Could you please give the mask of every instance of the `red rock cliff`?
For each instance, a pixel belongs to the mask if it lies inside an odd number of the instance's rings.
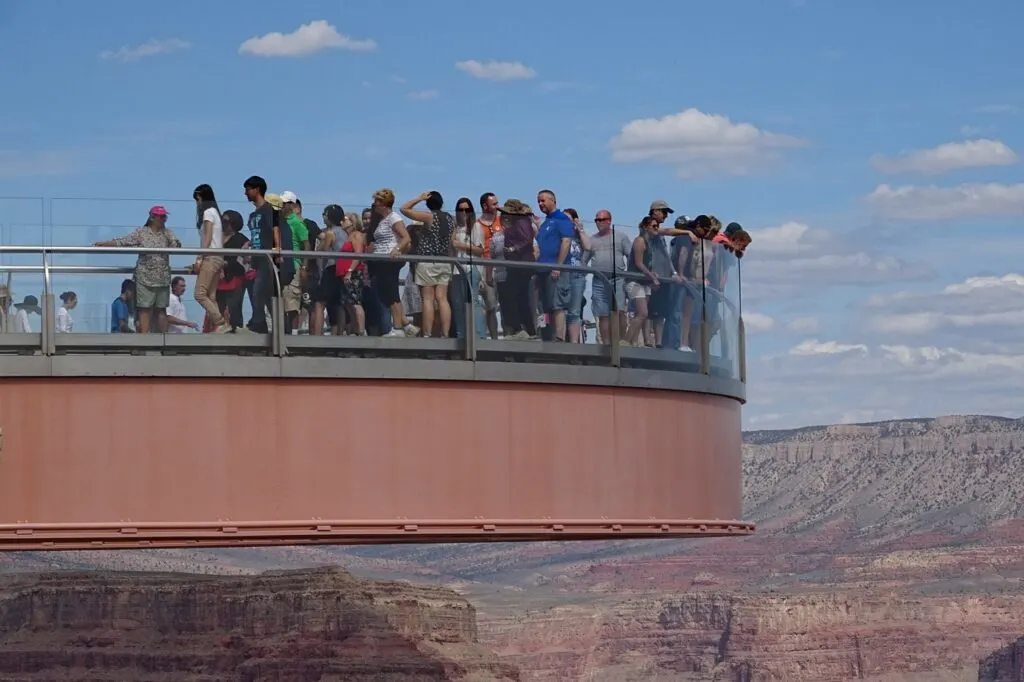
[[[339,569],[271,572],[256,576],[226,577],[171,574],[93,573],[5,576],[0,583],[0,680],[176,680],[228,681],[386,680],[397,682],[429,680],[518,680],[518,671],[478,645],[475,609],[451,590],[401,583],[360,580]]]

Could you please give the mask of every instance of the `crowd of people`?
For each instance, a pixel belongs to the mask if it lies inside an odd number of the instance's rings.
[[[678,216],[667,201],[655,200],[635,230],[613,229],[612,213],[604,209],[595,212],[596,231],[588,234],[576,209],[559,209],[555,192],[544,188],[535,198],[539,214],[523,201],[486,192],[475,202],[461,196],[450,212],[440,192],[427,191],[399,205],[391,189],[375,191],[370,207],[352,212],[335,203],[324,207],[320,223],[305,216],[300,198],[292,191],[269,193],[265,179],[253,175],[242,184],[252,210],[245,219],[237,210],[220,210],[213,188],[203,183],[194,189],[195,223],[201,248],[315,252],[315,257],[202,255],[188,269],[195,277],[193,296],[206,315],[202,323],[189,321],[182,300],[186,290],[186,279],[172,274],[169,254],[139,254],[132,279],[125,279],[109,313],[111,333],[170,333],[194,330],[210,333],[268,333],[273,298],[280,301],[286,333],[404,337],[464,337],[473,329],[481,338],[583,342],[588,276],[591,310],[598,342],[610,343],[614,324],[622,344],[688,350],[698,344],[700,322],[706,321],[712,336],[720,330],[722,296],[731,270],[752,240],[737,222],[724,227],[714,215]],[[167,224],[168,212],[162,205],[150,208],[145,224],[126,235],[94,244],[109,247],[180,248],[183,241]],[[0,331],[33,331],[29,314],[41,312],[35,296],[13,304],[9,284],[0,286]],[[79,297],[73,292],[64,292],[55,319],[57,332],[73,332],[72,312]],[[252,307],[249,320],[243,320],[245,297]],[[365,261],[352,256],[365,252],[379,256]]]

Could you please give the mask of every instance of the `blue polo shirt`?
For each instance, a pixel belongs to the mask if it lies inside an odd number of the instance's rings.
[[[538,230],[537,239],[539,250],[538,262],[547,263],[556,263],[561,246],[562,239],[573,239],[575,234],[575,227],[572,219],[561,211],[557,209],[546,217]]]
[[[120,325],[122,321],[126,322],[130,322],[131,316],[128,306],[122,298],[118,297],[113,302],[111,308],[111,332],[114,333],[120,332]]]

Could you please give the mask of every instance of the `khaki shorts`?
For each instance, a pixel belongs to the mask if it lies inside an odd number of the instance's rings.
[[[282,289],[282,298],[285,312],[297,312],[300,310],[302,298],[302,291],[297,275],[291,282]]]
[[[651,294],[651,288],[638,281],[629,281],[625,286],[625,293],[630,300],[649,298]]]
[[[136,282],[136,307],[142,309],[164,309],[168,307],[169,303],[170,288],[169,285],[161,287],[150,287]]]
[[[446,286],[450,283],[452,275],[452,266],[448,264],[422,263],[416,263],[415,274],[415,284],[422,287],[439,286]]]
[[[483,301],[484,311],[495,311],[498,307],[498,298],[496,286],[488,285],[486,281],[481,281],[480,291]]]

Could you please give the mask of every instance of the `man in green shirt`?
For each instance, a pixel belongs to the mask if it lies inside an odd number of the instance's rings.
[[[304,259],[296,257],[294,261],[296,276],[285,288],[283,293],[284,305],[286,316],[286,332],[291,333],[297,329],[298,318],[302,300],[302,292],[306,284],[308,270],[304,263]],[[296,209],[299,200],[295,192],[285,191],[280,194],[283,205],[282,214],[291,232],[294,250],[309,251],[309,231],[302,219],[298,215]]]

